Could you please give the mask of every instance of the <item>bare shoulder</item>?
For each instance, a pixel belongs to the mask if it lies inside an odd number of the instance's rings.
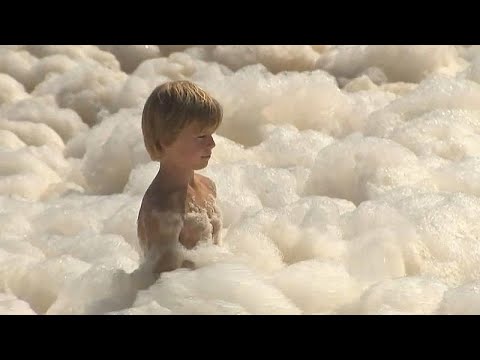
[[[182,193],[177,191],[178,192],[167,192],[157,189],[151,189],[149,188],[146,192],[143,198],[142,202],[142,206],[151,211],[161,212],[170,211],[176,212],[181,210],[184,199],[182,199]]]
[[[143,197],[137,220],[137,233],[140,239],[141,244],[145,250],[151,246],[151,241],[165,241],[168,239],[176,238],[176,234],[181,227],[182,221],[181,193],[165,193],[161,191],[155,191],[148,189]]]
[[[214,182],[214,181],[207,177],[199,174],[196,174],[198,180],[208,188],[216,198],[217,193],[216,190],[216,186]]]

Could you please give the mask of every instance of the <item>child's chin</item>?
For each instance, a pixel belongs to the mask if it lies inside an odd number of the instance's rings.
[[[200,170],[206,168],[208,164],[208,162],[207,162],[203,164],[198,164],[195,168],[195,170]]]

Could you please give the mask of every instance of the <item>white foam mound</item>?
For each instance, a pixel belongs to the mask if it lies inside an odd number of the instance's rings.
[[[28,79],[26,80],[25,87],[31,91],[35,89],[36,86],[40,84],[44,81],[48,79],[65,73],[73,69],[77,64],[74,60],[69,57],[65,55],[55,54],[40,59],[32,66],[30,70]]]
[[[479,314],[480,255],[478,216],[480,212],[480,47],[463,45],[340,45],[6,45],[0,46],[0,314],[173,314]],[[144,145],[141,123],[143,104],[153,89],[168,80],[192,80],[218,99],[223,108],[223,120],[213,137],[216,144],[208,166],[197,172],[215,181],[218,207],[223,215],[220,246],[212,244],[207,217],[199,217],[205,230],[197,247],[179,250],[192,265],[153,277],[140,250],[137,233],[137,217],[143,195],[161,166],[151,160]]]
[[[49,308],[46,314],[53,315],[58,314],[71,315],[94,314],[103,314],[112,311],[116,311],[127,308],[130,308],[135,298],[136,289],[129,275],[123,271],[119,271],[113,268],[100,265],[96,266],[92,266],[87,270],[64,286],[55,301]]]
[[[32,93],[33,96],[54,95],[56,100],[60,107],[65,108],[69,108],[77,112],[85,123],[91,126],[95,124],[101,120],[100,116],[105,112],[107,113],[114,110],[114,104],[117,95],[120,89],[127,77],[125,73],[105,67],[96,63],[81,63],[70,71],[49,78],[38,85]]]
[[[342,266],[336,264],[324,263],[317,260],[308,260],[293,264],[276,274],[274,282],[303,312],[308,314],[317,313],[326,314],[334,312],[337,308],[349,303],[358,297],[361,291],[361,288],[354,279],[352,279]]]
[[[132,73],[137,67],[140,64],[147,59],[160,57],[161,53],[159,47],[156,45],[100,45],[99,49],[112,53],[116,58],[119,62],[122,70],[127,73]]]
[[[46,96],[29,98],[3,107],[0,111],[4,120],[29,122],[39,124],[46,125],[57,133],[65,143],[76,134],[86,131],[88,127],[76,112],[70,109],[62,109],[57,105],[53,96]]]
[[[22,83],[19,82],[9,75],[0,73],[0,104],[8,103],[12,103],[29,97],[28,93],[25,90],[25,88]]]
[[[23,121],[12,121],[0,119],[0,129],[9,131],[17,136],[24,144],[39,147],[45,145],[53,148],[59,151],[62,151],[65,145],[60,137],[56,132],[46,125],[41,123],[34,123]]]
[[[19,50],[2,48],[4,49],[0,49],[0,73],[8,75],[23,85],[25,89],[30,90],[32,89],[31,84],[31,78],[32,68],[36,66],[38,59],[25,50]]]
[[[118,60],[110,53],[106,51],[102,51],[99,47],[91,45],[30,45],[25,47],[25,50],[29,51],[33,55],[39,58],[44,58],[56,55],[64,55],[71,59],[77,63],[84,61],[92,62],[92,61],[97,63],[104,67],[119,71],[120,67]]]
[[[19,138],[16,134],[8,130],[1,129],[0,132],[0,151],[4,151],[17,150],[21,148],[26,146],[26,144],[21,140]]]
[[[239,264],[231,264],[219,263],[214,265],[203,267],[195,271],[179,270],[167,274],[148,290],[140,292],[134,306],[143,306],[155,300],[160,306],[172,310],[172,314],[301,314],[300,310],[276,288],[244,266]]]
[[[58,184],[61,180],[58,174],[49,166],[41,158],[28,148],[22,148],[15,151],[0,151],[0,172],[3,176],[0,180],[0,194],[4,195],[11,194],[28,199],[35,200],[40,199],[48,190],[51,185]]]
[[[84,139],[86,152],[83,158],[82,163],[81,170],[91,192],[97,194],[109,194],[122,192],[128,181],[130,173],[134,165],[148,162],[150,160],[144,144],[141,129],[141,112],[137,109],[127,109],[121,111],[114,115],[105,119],[102,123],[92,129]]]
[[[317,67],[328,71],[337,76],[352,78],[372,68],[379,68],[386,76],[389,82],[403,81],[408,82],[419,82],[431,73],[455,74],[467,65],[459,55],[455,46],[438,45],[355,45],[353,46],[338,46],[334,50],[322,54],[317,62]]]
[[[260,63],[274,73],[282,71],[299,71],[312,70],[319,56],[319,55],[310,45],[218,45],[213,51],[213,61],[225,64],[233,70],[237,70],[245,66]]]
[[[68,256],[55,257],[47,253],[48,259],[34,263],[25,270],[22,275],[13,280],[9,280],[9,287],[17,296],[28,302],[34,311],[38,314],[45,314],[53,303],[55,302],[58,295],[64,286],[70,283],[77,277],[88,269],[89,265],[86,263]]]
[[[198,83],[208,91],[210,91],[211,87],[210,83],[216,84],[219,79],[232,72],[226,66],[216,63],[205,61],[185,53],[173,53],[167,57],[163,57],[148,59],[139,64],[138,66],[125,83],[118,95],[115,105],[115,109],[119,109],[127,107],[142,107],[146,99],[154,88],[169,80],[174,80],[189,79]],[[211,95],[216,95],[213,91]]]
[[[359,302],[359,314],[366,314],[401,315],[424,315],[433,313],[441,301],[443,295],[447,289],[446,285],[438,281],[420,277],[389,279],[374,285],[365,292]]]
[[[410,150],[392,141],[373,137],[366,137],[356,134],[351,136],[326,147],[318,154],[305,190],[306,194],[321,195],[346,199],[358,204],[362,201],[374,198],[396,187],[407,186],[422,187],[429,177],[428,171],[422,167],[417,158]]]
[[[168,309],[159,305],[156,301],[152,301],[152,302],[141,306],[133,307],[128,309],[116,311],[108,312],[107,315],[170,315],[173,313]]]
[[[438,307],[437,313],[443,315],[476,315],[480,314],[480,288],[478,280],[470,283],[450,289],[445,292],[442,300]]]
[[[14,296],[10,294],[0,294],[0,315],[35,315],[36,313],[32,310],[27,302],[18,299]]]

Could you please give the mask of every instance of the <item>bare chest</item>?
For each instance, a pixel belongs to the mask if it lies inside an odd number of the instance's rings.
[[[220,210],[217,205],[215,199],[212,195],[197,194],[191,195],[191,194],[187,196],[185,207],[185,212],[183,215],[183,226],[179,236],[179,240],[186,248],[191,249],[199,242],[204,242],[218,244],[219,242],[219,233],[222,223]]]

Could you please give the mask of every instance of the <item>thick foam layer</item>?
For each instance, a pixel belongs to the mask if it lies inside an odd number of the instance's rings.
[[[479,234],[480,124],[480,51],[478,46],[447,46],[207,45],[162,45],[98,46],[21,45],[0,47],[0,314],[450,314],[480,314],[478,289],[480,262]],[[213,245],[209,235],[193,249],[179,249],[195,267],[174,270],[154,280],[144,266],[137,235],[137,218],[142,196],[160,167],[146,154],[141,129],[141,112],[147,96],[160,82],[183,78],[197,82],[221,102],[225,117],[214,138],[216,144],[209,166],[199,172],[216,182],[217,204],[223,215],[220,246]]]

